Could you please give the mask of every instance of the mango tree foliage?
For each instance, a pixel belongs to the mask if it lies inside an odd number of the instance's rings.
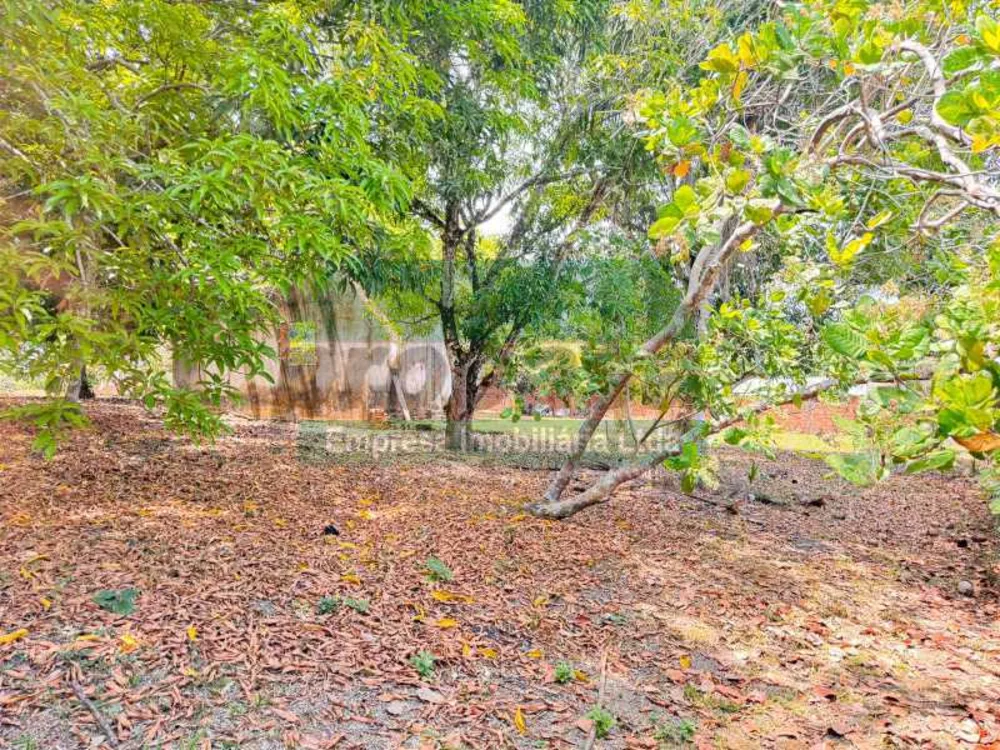
[[[359,281],[371,295],[381,296],[406,327],[437,319],[450,357],[451,391],[446,406],[448,447],[467,447],[472,415],[483,392],[503,371],[524,328],[549,312],[556,269],[568,250],[567,232],[585,227],[601,204],[582,144],[588,135],[579,75],[586,61],[588,40],[599,40],[604,28],[607,2],[497,2],[493,0],[433,1],[414,6],[394,38],[417,63],[420,94],[435,103],[440,113],[411,166],[415,194],[410,213],[436,237],[430,252],[393,254],[382,248],[367,257]],[[396,3],[373,4],[373,16],[396,15]],[[488,237],[491,220],[505,218],[494,231],[499,237]]]
[[[997,46],[996,8],[983,4],[918,2],[876,4],[824,0],[786,5],[780,17],[736,34],[707,53],[694,86],[679,80],[664,91],[637,97],[636,112],[649,150],[675,178],[675,190],[648,232],[660,252],[670,256],[687,280],[685,295],[670,322],[643,345],[650,357],[687,337],[704,304],[716,298],[718,282],[765,246],[778,247],[781,262],[771,279],[772,290],[786,298],[782,315],[809,334],[811,355],[786,365],[797,387],[743,407],[753,415],[779,398],[797,398],[860,381],[889,380],[919,398],[912,412],[925,412],[920,434],[889,432],[901,451],[854,458],[844,474],[878,478],[897,460],[916,470],[945,466],[950,459],[948,438],[987,441],[995,424],[994,344],[984,313],[968,310],[987,303],[992,286],[987,251],[1000,229],[1000,50]],[[605,499],[613,488],[645,467],[626,467],[575,498],[560,499],[594,427],[634,374],[626,371],[596,403],[569,458],[535,511],[558,518]],[[689,453],[690,434],[647,460],[645,466]],[[699,438],[728,424],[727,416],[715,413],[698,428]],[[929,362],[936,371],[930,391],[916,387]],[[899,403],[879,389],[875,398],[895,410]],[[941,266],[954,270],[944,282],[932,272]]]
[[[276,300],[290,285],[326,280],[333,271],[350,266],[372,245],[410,244],[416,235],[403,215],[412,194],[395,160],[407,157],[406,141],[382,136],[387,132],[420,133],[434,117],[435,107],[414,94],[416,70],[410,57],[389,41],[386,29],[345,9],[304,1],[243,5],[152,0],[93,3],[19,0],[5,4],[0,21],[0,163],[3,228],[0,264],[0,365],[45,382],[53,396],[75,396],[83,366],[98,370],[125,394],[165,408],[169,426],[209,434],[220,426],[209,406],[232,394],[226,375],[235,370],[261,375],[264,358],[274,355],[262,341],[275,318]],[[196,393],[172,386],[165,362],[170,355],[201,370],[205,379]],[[59,402],[39,418],[41,446],[51,451],[57,426],[76,409]]]
[[[371,259],[367,266],[378,271],[362,281],[371,292],[387,291],[395,308],[409,320],[424,323],[431,316],[440,321],[451,364],[451,395],[446,407],[449,447],[468,445],[469,425],[477,403],[489,385],[516,377],[521,344],[561,312],[559,302],[572,277],[566,262],[583,251],[587,237],[614,228],[643,237],[667,183],[624,119],[626,101],[638,86],[650,86],[688,61],[731,20],[736,22],[746,10],[766,4],[666,3],[655,0],[502,3],[466,0],[428,4],[403,37],[405,48],[419,61],[424,94],[444,111],[425,149],[412,209],[436,236],[436,249],[423,258]]]

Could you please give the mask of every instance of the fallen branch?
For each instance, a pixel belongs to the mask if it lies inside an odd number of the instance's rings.
[[[97,707],[86,695],[82,687],[77,682],[73,681],[71,687],[77,699],[93,716],[98,726],[107,738],[108,742],[112,747],[117,748],[119,745],[117,737]]]

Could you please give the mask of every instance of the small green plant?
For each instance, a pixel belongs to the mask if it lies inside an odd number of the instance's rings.
[[[18,738],[15,742],[14,747],[18,750],[39,750],[39,745],[37,741],[25,734]]]
[[[364,599],[345,598],[343,602],[344,605],[361,614],[367,614],[370,606],[368,600]]]
[[[554,677],[556,682],[560,684],[566,684],[573,680],[574,674],[574,670],[572,665],[564,660],[555,665]]]
[[[421,650],[410,658],[411,665],[423,679],[429,679],[433,677],[436,661],[436,657],[431,653],[425,650]]]
[[[317,602],[316,609],[317,613],[321,615],[327,615],[332,613],[338,609],[341,605],[340,597],[332,596],[324,596]]]
[[[665,723],[658,725],[654,734],[654,738],[660,748],[666,748],[686,745],[692,742],[696,732],[696,724],[689,719],[669,720]]]
[[[135,601],[138,597],[140,593],[138,589],[131,588],[116,590],[103,590],[99,591],[93,596],[93,600],[98,606],[107,611],[124,616],[130,615],[135,610]]]
[[[593,722],[595,732],[595,736],[599,739],[603,739],[607,737],[616,724],[616,719],[608,710],[600,706],[596,706],[586,714],[586,718]]]
[[[433,556],[427,559],[425,563],[425,567],[428,579],[435,582],[449,582],[453,580],[454,576],[452,572],[445,563]]]

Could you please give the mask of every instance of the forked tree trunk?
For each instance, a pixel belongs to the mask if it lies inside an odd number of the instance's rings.
[[[541,502],[532,506],[532,512],[543,517],[563,518],[604,498],[618,485],[646,471],[651,466],[645,465],[634,475],[629,475],[636,466],[623,467],[611,473],[582,495],[601,495],[597,500],[574,503],[574,499],[560,503],[561,495],[572,479],[591,438],[613,402],[632,379],[634,373],[624,372],[611,383],[605,395],[593,404],[562,467],[550,484]],[[644,344],[641,350],[643,354],[651,356],[678,337],[697,314],[702,304],[710,295],[723,268],[741,243],[757,231],[757,226],[751,222],[736,225],[735,221],[728,219],[723,223],[724,234],[718,245],[703,249],[693,263],[686,294],[667,324]]]
[[[564,519],[588,507],[606,501],[617,487],[640,476],[660,464],[669,457],[679,453],[680,445],[675,445],[668,449],[619,468],[607,472],[596,482],[585,491],[568,498],[551,502],[542,502],[528,506],[527,510],[538,517],[549,519]]]
[[[527,510],[538,517],[553,519],[564,519],[584,509],[607,501],[617,487],[640,476],[663,463],[666,459],[679,453],[685,442],[718,433],[738,422],[748,413],[758,413],[798,399],[809,400],[838,384],[835,379],[825,379],[800,390],[777,402],[762,402],[753,406],[742,416],[732,417],[712,423],[706,431],[700,427],[687,432],[668,447],[619,468],[607,472],[588,489],[574,496],[552,502],[545,501],[528,506]]]
[[[472,420],[479,394],[478,369],[468,357],[460,356],[453,359],[451,365],[452,389],[445,408],[446,421],[445,446],[447,450],[466,451],[472,449]]]

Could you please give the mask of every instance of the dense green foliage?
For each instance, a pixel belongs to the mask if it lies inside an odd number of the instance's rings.
[[[228,394],[226,375],[236,369],[258,374],[270,350],[260,342],[274,319],[274,298],[292,284],[325,283],[331,273],[356,261],[367,247],[421,243],[404,213],[412,189],[399,166],[408,156],[392,135],[401,124],[418,135],[434,117],[434,106],[414,95],[416,69],[378,25],[317,3],[291,2],[238,9],[230,4],[154,2],[9,2],[3,10],[0,169],[4,177],[4,239],[0,251],[0,360],[27,376],[44,380],[52,394],[61,394],[85,365],[114,380],[122,393],[166,406],[170,425],[197,433],[213,432],[218,421],[204,406]],[[178,390],[168,382],[165,346],[181,361],[199,365],[204,382],[197,394]]]
[[[1000,39],[995,14],[983,4],[808,2],[788,7],[779,18],[742,31],[712,50],[701,64],[704,74],[694,86],[681,82],[641,100],[649,147],[678,178],[672,200],[663,207],[649,234],[681,267],[690,264],[707,278],[719,265],[730,278],[734,266],[752,264],[762,245],[778,243],[780,265],[767,280],[766,293],[752,300],[719,304],[706,334],[698,337],[694,370],[701,393],[694,401],[719,417],[746,407],[746,400],[729,398],[731,386],[752,375],[769,377],[771,386],[754,391],[763,400],[788,398],[812,376],[834,376],[831,385],[843,389],[860,382],[880,382],[860,406],[862,452],[830,459],[835,469],[854,481],[869,482],[888,475],[896,464],[911,472],[950,466],[960,445],[982,458],[999,446],[996,299],[1000,221],[1000,185],[996,179],[1000,138]],[[732,443],[753,440],[755,429],[731,431]],[[694,462],[689,444],[673,462]]]

